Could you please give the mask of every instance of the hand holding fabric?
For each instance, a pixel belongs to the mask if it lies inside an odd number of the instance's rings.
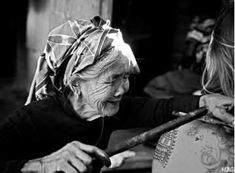
[[[232,128],[234,128],[234,112],[230,111],[234,108],[234,98],[217,94],[208,94],[200,97],[199,105],[200,107],[205,106],[207,107],[210,113],[213,117],[218,119],[222,121]],[[228,113],[231,112],[233,113]]]
[[[69,143],[65,146],[59,150],[47,156],[41,158],[28,161],[21,170],[22,172],[23,173],[35,172],[36,173],[53,173],[58,172],[75,173],[79,172],[83,173],[84,172],[88,172],[92,170],[93,159],[92,158],[94,157],[101,160],[102,162],[105,166],[109,166],[111,163],[109,158],[107,154],[102,150],[94,146],[88,145],[82,143],[77,141],[74,141]]]

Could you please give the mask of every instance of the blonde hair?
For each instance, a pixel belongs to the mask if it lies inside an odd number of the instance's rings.
[[[203,73],[202,78],[202,84],[204,92],[213,93],[220,93],[229,96],[234,97],[234,20],[233,13],[234,7],[222,11],[220,16],[218,18],[216,25],[212,34],[211,41],[208,50],[206,60],[206,66]]]

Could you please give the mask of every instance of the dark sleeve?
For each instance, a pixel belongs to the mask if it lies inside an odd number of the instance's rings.
[[[32,136],[34,133],[34,126],[30,118],[24,110],[20,110],[20,111],[15,112],[7,121],[1,124],[0,129],[0,172],[3,173],[19,173],[25,162],[26,163],[27,161],[27,152],[25,151],[29,150],[30,144],[30,140]]]
[[[188,112],[198,108],[199,104],[199,96],[187,95],[189,96],[180,96],[168,99],[158,99],[139,97],[124,97],[120,105],[119,113],[115,116],[120,120],[120,127],[123,128],[131,128],[149,126],[156,126],[166,122],[175,118],[172,114],[173,110],[177,111]]]

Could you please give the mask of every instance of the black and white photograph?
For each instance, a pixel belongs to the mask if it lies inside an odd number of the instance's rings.
[[[34,0],[10,1],[3,2],[1,34],[2,32],[0,74],[0,173],[234,173],[234,80],[234,0],[175,0],[171,1],[137,0]]]

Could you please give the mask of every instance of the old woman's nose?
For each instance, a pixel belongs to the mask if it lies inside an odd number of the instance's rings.
[[[129,90],[129,79],[126,79],[122,81],[122,82],[116,91],[114,95],[116,97],[120,97],[124,94]]]

